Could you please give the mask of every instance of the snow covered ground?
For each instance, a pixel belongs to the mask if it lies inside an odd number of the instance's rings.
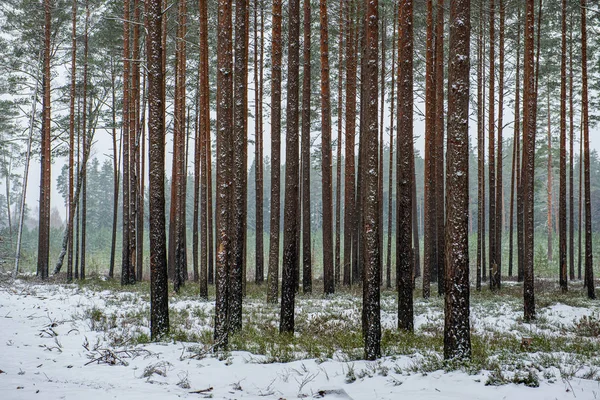
[[[485,346],[499,340],[511,340],[519,346],[523,337],[533,337],[535,351],[496,352],[489,357],[498,366],[497,370],[471,370],[467,367],[449,368],[440,361],[438,348],[422,349],[387,355],[377,362],[360,361],[338,350],[332,357],[305,358],[300,350],[291,356],[293,361],[282,363],[272,356],[241,351],[212,355],[207,344],[178,341],[175,336],[163,343],[144,343],[149,332],[147,327],[148,295],[139,291],[118,291],[84,285],[44,284],[31,280],[12,280],[5,277],[0,280],[0,399],[162,399],[179,398],[254,399],[289,399],[304,398],[347,399],[600,399],[600,337],[595,337],[600,306],[596,301],[578,306],[551,302],[538,308],[539,320],[534,324],[522,324],[518,298],[508,296],[501,302],[480,297],[475,298],[472,305],[473,336]],[[213,303],[180,296],[171,299],[172,322],[179,325],[178,330],[196,338],[210,337]],[[336,315],[346,322],[360,317],[357,299],[342,294],[330,299],[300,298],[297,303],[299,319],[308,320]],[[438,335],[443,326],[442,303],[441,299],[415,302],[416,338]],[[277,308],[264,305],[262,299],[249,298],[245,303],[245,326],[275,323]],[[385,328],[394,331],[394,295],[383,296],[382,322]],[[485,385],[519,375],[527,382],[527,374],[534,374],[540,387],[528,387],[524,384],[506,383],[497,386]],[[559,343],[565,347],[543,351],[544,346],[555,346]],[[336,322],[325,318],[318,322],[322,325]]]

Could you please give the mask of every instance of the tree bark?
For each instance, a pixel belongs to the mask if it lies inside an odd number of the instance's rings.
[[[444,0],[437,0],[435,43],[435,90],[436,94],[435,135],[435,154],[434,165],[435,177],[435,189],[436,251],[437,278],[438,286],[438,295],[443,295],[445,288],[444,284],[445,270],[445,204],[444,181],[444,64],[444,49],[443,45],[444,31]]]
[[[256,138],[255,149],[255,183],[256,193],[255,197],[256,211],[255,217],[256,221],[255,276],[255,282],[261,285],[264,281],[264,244],[263,240],[264,236],[263,213],[263,129],[263,117],[262,113],[263,105],[262,101],[263,97],[263,66],[264,32],[264,10],[262,0],[255,0],[254,19],[255,17],[255,33],[254,31],[255,49],[254,54],[255,60],[254,64],[255,74],[255,92],[257,96],[255,103],[255,134]],[[258,11],[260,1],[260,50],[258,50],[259,45],[258,30]]]
[[[364,264],[363,283],[363,300],[365,359],[374,360],[380,356],[381,327],[380,316],[380,273],[381,263],[379,239],[379,208],[378,181],[378,85],[378,0],[366,0],[365,27],[365,52],[364,97],[360,100],[364,105],[364,129],[361,133],[361,138],[364,138],[364,161],[363,210],[363,223],[362,227],[364,242],[363,247],[364,251],[363,260]]]
[[[393,174],[394,158],[393,160],[394,150],[394,122],[395,102],[396,66],[396,29],[399,17],[398,11],[398,7],[394,6],[393,26],[392,37],[391,81],[390,104],[390,127],[389,134],[390,146],[389,157],[388,180],[388,227],[386,258],[386,288],[391,288],[391,279],[392,259],[391,255],[392,243],[392,237],[394,216],[393,211],[393,191],[394,185]],[[413,221],[417,217],[413,212]],[[414,180],[413,185],[414,188]]]
[[[437,279],[436,260],[436,231],[437,227],[435,221],[435,174],[435,109],[436,105],[434,51],[433,12],[433,0],[427,0],[427,28],[426,51],[426,95],[425,104],[426,108],[425,125],[425,168],[424,235],[424,258],[423,277],[422,281],[423,285],[423,297],[427,299],[430,295],[430,283],[433,278]]]
[[[51,51],[51,20],[52,0],[44,0],[43,4],[44,8],[44,25],[43,76],[43,100],[41,146],[41,167],[39,211],[38,257],[37,260],[37,276],[43,279],[47,279],[49,270],[49,246],[50,224],[50,203],[51,181],[51,95],[50,91],[51,85],[51,67],[50,63]]]
[[[303,28],[304,37],[303,50],[303,77],[302,100],[302,167],[302,234],[302,262],[303,290],[304,294],[312,292],[312,264],[311,241],[310,180],[310,138],[311,118],[310,114],[311,98],[311,8],[310,1],[305,0],[303,9],[304,13]]]
[[[355,167],[355,147],[357,76],[356,41],[355,16],[356,9],[354,0],[346,0],[347,4],[346,31],[346,96],[345,119],[345,159],[344,230],[344,258],[343,285],[349,285],[357,279],[352,268],[354,255],[357,251],[355,244],[356,238],[355,187],[356,176]]]
[[[280,214],[280,169],[281,127],[281,79],[282,57],[282,36],[281,32],[282,20],[282,0],[273,0],[272,19],[271,94],[271,180],[270,233],[267,302],[272,303],[277,303],[279,290],[279,258]]]
[[[491,290],[495,290],[499,289],[497,250],[496,238],[497,232],[496,224],[500,222],[496,220],[496,208],[501,206],[497,204],[496,191],[496,176],[495,133],[495,47],[495,0],[489,0],[489,41],[490,45],[489,52],[489,93],[488,132],[489,136],[488,145],[488,169],[489,213],[489,229],[488,233],[489,239],[489,285]]]
[[[522,184],[523,202],[524,258],[523,262],[524,292],[524,320],[529,321],[535,319],[534,284],[533,256],[534,250],[534,167],[536,122],[535,105],[537,98],[534,70],[534,24],[535,20],[534,11],[534,0],[527,0],[526,6],[525,25],[524,35],[525,39],[524,64],[524,121],[523,128],[524,134],[523,139]]]
[[[581,0],[581,24],[582,68],[582,112],[583,134],[584,183],[585,198],[584,202],[585,208],[585,276],[584,283],[587,289],[588,298],[595,299],[595,290],[593,268],[592,235],[591,197],[590,172],[589,123],[588,84],[587,53],[587,0]]]
[[[471,352],[469,310],[469,250],[468,246],[469,168],[468,164],[469,154],[468,124],[470,60],[470,0],[457,0],[451,2],[450,15],[449,77],[448,110],[448,144],[447,155],[448,159],[447,182],[447,197],[453,199],[448,202],[446,234],[448,245],[446,256],[447,268],[445,302],[444,359],[461,359],[470,358]]]
[[[299,154],[298,137],[299,131],[298,127],[299,111],[299,53],[300,13],[299,0],[290,0],[288,12],[289,17],[288,46],[287,96],[286,113],[286,152],[284,216],[283,264],[282,275],[282,292],[281,309],[279,330],[281,334],[290,334],[294,333],[295,295],[296,290],[295,283],[296,271],[298,267],[298,251],[297,251],[299,190]]]
[[[247,43],[248,29],[248,16],[249,6],[247,0],[237,0],[235,11],[235,53],[234,76],[233,131],[233,181],[232,258],[230,277],[229,319],[231,334],[242,329],[242,306],[244,273],[245,227],[246,212],[245,212],[247,172],[245,168],[244,156],[246,155],[247,137],[247,126],[245,116],[248,110],[247,101],[247,83],[248,47]]]
[[[559,199],[559,265],[560,274],[559,283],[563,292],[568,291],[567,268],[567,202],[566,193],[567,187],[566,178],[566,122],[566,102],[567,90],[566,86],[567,78],[566,66],[567,50],[567,24],[566,20],[567,8],[567,0],[562,0],[561,37],[561,74],[560,123],[560,153],[559,184],[560,188]]]
[[[321,148],[322,154],[322,192],[323,214],[323,250],[324,294],[330,294],[334,293],[334,272],[332,210],[332,170],[331,147],[331,116],[330,93],[329,62],[328,25],[327,4],[326,0],[320,0],[320,35],[321,85],[321,109],[322,125],[321,130],[322,144]]]
[[[400,3],[398,23],[399,27],[398,58],[399,71],[398,82],[398,109],[397,113],[398,129],[396,212],[397,216],[396,243],[396,267],[398,298],[398,329],[410,332],[414,331],[413,298],[413,250],[411,241],[413,229],[413,194],[414,176],[412,166],[414,162],[413,133],[413,7],[413,1],[409,0]]]
[[[232,39],[232,3],[227,0],[219,0],[218,7],[217,64],[218,69],[217,76],[217,197],[216,209],[217,247],[216,259],[217,263],[215,276],[216,290],[215,320],[214,339],[218,348],[225,348],[228,342],[229,326],[229,296],[232,243],[231,235],[232,229],[232,200],[233,184],[232,169],[233,109],[233,62]]]

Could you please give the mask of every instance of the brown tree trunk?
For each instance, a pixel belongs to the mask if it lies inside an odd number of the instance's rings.
[[[581,0],[581,23],[582,69],[582,112],[583,134],[584,183],[585,199],[585,278],[584,282],[587,289],[588,298],[595,299],[595,289],[593,269],[592,234],[590,168],[589,128],[588,82],[587,57],[587,0]]]
[[[425,168],[424,235],[424,251],[423,284],[423,297],[427,299],[430,295],[430,283],[432,279],[437,279],[436,261],[436,238],[435,207],[436,203],[435,196],[435,124],[436,118],[435,114],[436,98],[435,86],[434,45],[433,18],[433,0],[427,0],[427,28],[426,51],[426,95],[425,104],[426,108],[425,125]]]
[[[337,131],[338,129],[337,142],[336,171],[336,194],[335,217],[335,261],[334,284],[339,286],[341,278],[341,223],[342,213],[341,209],[342,167],[342,148],[343,96],[343,84],[344,59],[343,55],[344,47],[344,0],[340,0],[338,51],[338,85],[337,90],[338,94],[337,105]]]
[[[300,13],[299,0],[290,0],[288,12],[289,17],[288,66],[287,76],[286,133],[286,152],[284,216],[283,264],[282,275],[282,294],[279,330],[281,334],[290,334],[294,332],[295,297],[296,288],[295,283],[296,270],[298,266],[297,252],[299,189],[299,154],[298,137],[299,131],[298,127],[299,113],[299,47],[300,25]],[[334,268],[330,263],[329,267]]]
[[[363,300],[365,359],[374,360],[380,356],[381,327],[380,318],[380,273],[381,263],[379,239],[379,211],[378,180],[378,77],[378,0],[367,0],[366,4],[365,25],[365,52],[364,97],[360,100],[364,105],[364,129],[361,133],[361,140],[364,136],[364,163],[363,208],[363,223],[362,227],[364,242]]]
[[[567,44],[567,25],[566,21],[567,7],[567,0],[562,0],[561,37],[561,87],[560,110],[560,154],[559,183],[560,188],[559,199],[559,267],[560,274],[559,283],[563,292],[568,291],[567,268],[567,224],[566,173],[566,99],[567,92],[566,91],[567,74],[566,70]]]
[[[320,0],[320,51],[321,69],[320,73],[321,77],[321,104],[322,130],[321,134],[322,140],[322,190],[323,224],[323,250],[324,294],[330,294],[334,293],[334,272],[332,210],[332,171],[331,148],[331,116],[330,93],[329,64],[328,25],[327,4],[326,0]]]
[[[508,273],[509,277],[513,277],[514,243],[514,216],[515,194],[515,189],[518,190],[520,179],[520,138],[521,134],[520,97],[521,93],[520,70],[520,64],[521,54],[520,50],[521,22],[520,18],[521,14],[520,5],[518,9],[517,26],[516,60],[515,97],[515,107],[514,111],[515,115],[513,126],[513,157],[511,177],[511,192],[509,226],[509,269]],[[520,265],[521,253],[519,253],[519,257],[518,265]],[[517,201],[517,210],[519,207]],[[520,267],[517,267],[520,272]],[[520,277],[521,275],[518,271]]]
[[[398,132],[396,212],[397,216],[396,243],[396,271],[398,286],[398,329],[412,332],[414,328],[413,303],[413,250],[411,241],[413,228],[413,193],[414,180],[413,169],[414,158],[413,141],[413,98],[414,94],[413,81],[413,4],[411,0],[400,3],[398,23],[399,27],[398,58],[399,71],[398,80],[398,101],[397,120]]]
[[[468,244],[469,174],[469,149],[468,126],[469,93],[470,15],[470,0],[457,0],[451,2],[450,17],[449,75],[448,112],[448,146],[447,197],[452,200],[448,202],[446,234],[448,244],[446,256],[447,268],[445,306],[444,347],[444,359],[461,359],[470,358],[471,352],[469,309],[469,248]]]
[[[571,13],[570,18],[569,51],[569,173],[569,247],[569,280],[575,280],[575,270],[574,257],[575,253],[574,244],[574,211],[575,207],[574,186],[574,120],[573,97],[573,43],[572,34],[573,22]]]
[[[247,126],[245,116],[247,112],[247,81],[248,49],[247,45],[249,4],[247,0],[237,0],[235,11],[235,53],[234,76],[234,90],[233,117],[234,128],[233,133],[233,177],[232,252],[232,261],[230,273],[229,302],[229,317],[230,329],[232,333],[242,329],[242,306],[244,273],[245,223],[246,216],[245,207],[247,171],[245,169],[244,155],[246,154],[247,136]]]
[[[489,0],[489,41],[490,45],[489,52],[489,94],[488,132],[489,136],[488,145],[488,167],[489,215],[489,229],[488,233],[489,239],[489,285],[491,290],[499,289],[497,254],[496,255],[497,247],[496,239],[497,231],[496,224],[500,222],[496,220],[496,208],[501,206],[497,203],[496,190],[495,129],[495,34],[495,0]]]
[[[270,233],[267,302],[272,303],[277,303],[279,290],[279,258],[280,214],[280,169],[281,127],[281,79],[282,57],[282,36],[281,32],[282,22],[282,0],[273,0],[272,19],[271,94],[271,190],[270,223]]]
[[[524,122],[523,126],[524,136],[523,144],[522,179],[523,207],[524,214],[523,218],[524,224],[524,263],[523,267],[524,277],[524,318],[527,322],[535,318],[534,285],[533,254],[534,256],[534,167],[536,122],[535,105],[537,98],[534,70],[534,23],[535,19],[534,12],[534,0],[527,0],[526,6],[525,25],[524,35],[525,39],[524,66]]]
[[[434,168],[435,174],[435,192],[436,247],[436,258],[438,290],[439,295],[443,294],[445,289],[444,283],[445,269],[445,204],[444,181],[444,68],[444,50],[443,46],[444,30],[444,0],[437,0],[437,7],[435,41],[435,89],[436,93],[435,138],[435,164]]]
[[[166,243],[164,185],[164,151],[165,131],[164,108],[165,95],[163,82],[163,49],[161,41],[163,26],[161,0],[149,0],[145,2],[147,18],[146,20],[147,28],[146,50],[148,70],[149,138],[149,201],[150,255],[151,305],[151,335],[154,340],[169,332],[169,327],[167,262]]]
[[[390,106],[390,129],[389,131],[390,143],[388,177],[388,224],[387,228],[388,232],[387,238],[386,261],[386,287],[391,289],[391,281],[392,259],[391,255],[392,243],[393,222],[394,218],[393,209],[393,192],[394,185],[393,174],[394,158],[393,160],[394,150],[394,119],[395,105],[396,63],[396,29],[399,17],[398,11],[398,7],[394,6],[393,26],[392,37],[391,81]],[[418,217],[413,212],[413,221]],[[413,185],[414,188],[414,180]]]
[[[72,7],[72,26],[71,37],[72,41],[71,58],[70,104],[69,109],[69,173],[68,222],[69,229],[68,236],[67,277],[67,281],[73,280],[73,222],[75,209],[73,196],[74,188],[74,159],[75,145],[74,141],[75,131],[75,106],[76,84],[76,61],[77,39],[76,21],[77,17],[77,1],[73,0]],[[113,262],[111,262],[111,272],[110,276],[112,277],[112,270]],[[114,91],[114,77],[112,83],[112,87]],[[113,125],[113,138],[115,134]],[[113,99],[113,108],[114,106],[114,97]]]
[[[227,0],[219,0],[218,7],[217,64],[217,186],[216,220],[217,234],[217,262],[215,278],[216,288],[215,322],[214,339],[217,347],[225,348],[228,342],[229,326],[229,296],[232,243],[231,233],[232,221],[232,214],[233,170],[232,166],[233,122],[233,61],[232,38],[232,3]]]
[[[51,181],[51,95],[50,91],[51,75],[50,59],[51,55],[51,16],[52,4],[51,0],[44,0],[43,4],[44,8],[44,38],[43,61],[43,99],[41,147],[41,167],[39,213],[39,230],[38,243],[37,276],[44,280],[48,277],[49,267],[49,246],[50,224],[50,203]]]
[[[345,159],[344,230],[344,258],[343,285],[349,285],[357,279],[352,268],[354,256],[357,250],[355,245],[356,237],[356,226],[355,199],[356,195],[355,188],[356,175],[355,170],[355,142],[356,116],[357,70],[356,47],[355,12],[356,14],[355,0],[347,0],[346,33],[346,96],[345,119]]]
[[[495,253],[497,266],[495,280],[498,290],[501,286],[502,272],[502,239],[504,220],[504,200],[503,177],[503,122],[504,100],[504,83],[505,51],[504,47],[505,39],[505,11],[504,0],[499,0],[499,12],[500,16],[499,35],[499,59],[498,104],[497,150],[496,165],[496,187],[495,191],[496,197],[496,231],[495,235],[496,249]]]
[[[477,123],[478,137],[477,141],[478,157],[478,212],[477,217],[478,221],[477,236],[477,254],[476,277],[476,290],[481,291],[482,273],[484,270],[483,259],[485,252],[484,239],[485,235],[485,178],[484,173],[485,169],[484,150],[485,133],[484,122],[485,118],[484,97],[484,80],[483,76],[484,64],[483,57],[484,53],[483,38],[483,12],[482,1],[479,1],[479,16],[477,46],[477,52],[478,56],[477,65]]]
[[[304,33],[303,50],[303,77],[302,100],[302,167],[302,231],[303,235],[302,240],[302,259],[303,293],[312,293],[312,264],[311,241],[311,223],[310,200],[310,135],[311,121],[310,117],[311,83],[311,8],[310,1],[305,0],[303,9],[304,13],[303,29]]]
[[[116,117],[116,111],[117,105],[115,84],[116,74],[116,70],[113,59],[111,59],[111,91],[112,105],[111,109],[112,119],[112,133],[113,155],[113,218],[112,225],[111,246],[109,272],[109,276],[112,280],[114,276],[114,271],[116,244],[116,239],[118,215],[118,204],[120,181],[120,163],[121,147],[117,148]],[[75,199],[71,196],[73,208],[73,214],[75,214]],[[73,242],[73,234],[69,233],[70,242]],[[70,257],[72,257],[72,244],[70,247]],[[71,144],[71,149],[73,149],[75,145]],[[73,220],[70,216],[71,224]],[[119,143],[123,143],[121,139]]]
[[[380,200],[379,205],[379,224],[380,228],[379,233],[380,255],[382,263],[380,281],[383,285],[383,264],[384,222],[383,207],[384,203],[383,198],[384,160],[384,130],[385,100],[385,72],[386,68],[385,55],[386,27],[385,13],[385,3],[382,3],[381,7],[380,32],[381,53],[380,104],[379,140],[378,191],[378,195]]]
[[[131,56],[130,51],[130,0],[124,0],[123,35],[123,108],[122,127],[123,133],[122,158],[123,182],[122,243],[123,241],[122,258],[121,285],[128,285],[133,283],[130,279],[132,272],[132,262],[130,254],[131,245],[130,228],[130,199],[131,193],[130,186],[130,135],[132,132],[130,125],[130,101],[131,97],[130,92],[130,77],[131,73],[130,66],[130,60]]]
[[[550,97],[549,88],[548,86],[547,107],[547,148],[548,152],[547,163],[547,231],[547,258],[549,262],[553,262],[553,252],[552,248],[553,240],[552,211],[553,205],[553,198],[552,193],[553,189],[552,162],[552,148],[551,131],[550,108]]]
[[[88,148],[88,131],[87,127],[88,121],[88,88],[87,90],[88,82],[88,35],[89,11],[88,2],[86,1],[85,5],[86,15],[85,19],[84,44],[84,57],[83,88],[82,135],[82,145],[85,152]],[[86,267],[86,248],[87,214],[87,163],[83,163],[81,178],[82,182],[81,215],[81,250],[80,279],[85,279]]]
[[[262,0],[260,0],[260,51],[258,50],[259,46],[258,29],[258,15],[259,1],[255,1],[254,15],[255,21],[254,33],[255,47],[254,51],[255,87],[256,100],[255,103],[255,134],[256,138],[255,149],[255,183],[256,193],[255,197],[256,211],[255,220],[256,218],[255,277],[255,282],[261,285],[264,281],[264,247],[263,240],[264,236],[263,219],[263,118],[262,113],[263,105],[262,101],[263,97],[263,60],[264,38],[264,10]]]
[[[200,249],[201,253],[200,264],[200,296],[208,299],[208,283],[212,283],[213,272],[212,259],[212,193],[210,189],[212,180],[210,169],[212,161],[210,153],[210,107],[208,51],[208,17],[206,0],[199,0],[199,42],[200,46],[199,63],[199,100],[200,104],[199,117],[200,163],[201,172],[200,181],[201,237]]]

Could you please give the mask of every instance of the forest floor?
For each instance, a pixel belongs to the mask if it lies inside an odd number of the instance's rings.
[[[0,399],[33,399],[38,395],[46,399],[96,399],[119,398],[133,399],[202,398],[233,399],[293,399],[298,398],[357,399],[600,399],[600,302],[585,299],[580,282],[572,283],[568,293],[562,295],[554,282],[541,280],[536,283],[537,320],[531,324],[522,322],[521,284],[506,282],[499,293],[471,291],[471,309],[473,357],[469,363],[447,363],[442,360],[443,332],[443,299],[436,296],[424,301],[415,291],[415,334],[404,334],[396,331],[396,297],[392,290],[382,292],[382,358],[374,362],[362,361],[362,339],[360,333],[360,288],[325,297],[321,294],[298,295],[296,305],[296,333],[294,337],[281,337],[278,333],[279,306],[265,304],[264,288],[249,284],[244,306],[244,330],[230,339],[230,351],[214,353],[211,348],[214,301],[199,300],[195,285],[189,283],[180,294],[170,296],[171,333],[160,343],[149,343],[149,285],[145,283],[123,289],[117,283],[98,278],[80,284],[55,281],[43,283],[30,276],[15,280],[4,274],[0,278]]]

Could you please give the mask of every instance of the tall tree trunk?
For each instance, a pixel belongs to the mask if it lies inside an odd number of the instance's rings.
[[[86,0],[85,4],[86,18],[85,16],[84,49],[84,61],[83,84],[83,115],[82,130],[83,138],[82,143],[84,151],[87,151],[88,147],[88,139],[89,139],[87,126],[88,120],[88,109],[87,105],[88,101],[88,50],[89,52],[88,41],[89,11],[88,1]],[[81,210],[82,214],[81,251],[81,260],[80,279],[85,279],[86,265],[86,241],[87,219],[87,162],[83,164],[81,177],[82,181],[82,205]]]
[[[343,85],[344,59],[343,55],[344,49],[344,13],[345,9],[344,4],[344,0],[340,0],[339,6],[340,10],[339,17],[338,57],[337,114],[337,131],[338,129],[337,142],[336,171],[336,191],[335,220],[335,261],[334,284],[338,286],[341,282],[341,223],[342,213],[341,209],[342,181],[342,135],[343,131],[342,127],[343,117]]]
[[[162,18],[162,0],[148,0],[145,2],[147,31],[146,48],[148,71],[149,136],[149,212],[150,246],[151,330],[152,339],[157,339],[168,332],[169,328],[167,263],[166,245],[164,183],[164,151],[165,131],[164,108],[165,95],[163,81],[163,49],[161,40],[163,27]]]
[[[445,210],[444,175],[444,61],[444,49],[443,45],[444,31],[444,0],[437,0],[435,43],[435,81],[436,100],[435,129],[435,158],[434,162],[435,180],[435,194],[436,246],[436,258],[438,290],[439,295],[443,294],[445,289],[444,283],[445,269]]]
[[[206,0],[199,0],[199,42],[200,46],[199,63],[199,101],[200,105],[199,118],[200,164],[200,200],[201,218],[200,223],[201,227],[200,248],[201,253],[200,264],[200,296],[208,299],[208,283],[211,283],[212,261],[212,226],[212,210],[212,193],[209,189],[212,179],[210,172],[210,166],[212,162],[210,154],[210,107],[208,51],[208,16]]]
[[[379,204],[379,224],[380,228],[379,233],[380,255],[382,264],[380,280],[383,285],[383,264],[384,222],[383,207],[384,203],[383,199],[384,161],[384,136],[385,96],[385,74],[386,68],[385,53],[386,31],[387,27],[385,17],[385,3],[381,3],[380,35],[381,51],[381,69],[380,73],[381,78],[380,103],[379,142],[378,193],[380,201]]]
[[[552,194],[553,188],[552,153],[552,138],[551,129],[550,106],[550,89],[548,84],[547,93],[547,148],[548,152],[547,163],[547,257],[549,262],[553,262],[553,227],[552,222],[553,196]]]
[[[51,81],[51,68],[50,64],[51,50],[51,20],[52,0],[44,0],[44,33],[43,68],[44,72],[43,77],[43,99],[41,147],[41,166],[39,216],[38,252],[37,265],[37,276],[44,280],[48,277],[49,267],[49,246],[50,224],[50,203],[51,181],[51,95],[50,91]]]
[[[233,134],[233,176],[232,253],[232,263],[230,273],[230,282],[229,317],[230,329],[232,333],[239,331],[242,327],[242,306],[244,273],[244,249],[245,235],[244,231],[246,214],[245,207],[247,171],[244,166],[244,157],[246,153],[247,133],[247,126],[245,116],[247,112],[247,86],[248,50],[247,45],[249,4],[247,0],[237,0],[235,11],[235,53],[234,76],[234,91],[233,118],[234,129]]]
[[[343,285],[349,285],[357,279],[352,268],[354,255],[357,250],[355,245],[356,235],[356,226],[355,199],[356,195],[355,188],[356,175],[355,170],[355,140],[356,118],[356,88],[357,70],[355,16],[356,11],[355,0],[346,0],[347,9],[346,26],[346,96],[345,119],[345,163],[344,226],[344,258]]]
[[[522,175],[523,210],[524,232],[524,263],[523,267],[524,279],[524,318],[527,322],[535,318],[534,285],[533,255],[534,245],[534,167],[536,122],[535,105],[537,99],[534,70],[534,23],[535,19],[534,12],[534,0],[527,0],[526,6],[525,25],[524,35],[525,39],[524,64],[524,120],[523,129],[524,133],[523,148]]]
[[[360,100],[364,105],[364,129],[361,133],[361,140],[364,136],[364,175],[365,181],[363,187],[363,223],[362,227],[364,242],[363,246],[364,252],[363,260],[364,264],[363,283],[363,311],[365,326],[363,334],[365,347],[365,359],[374,360],[380,356],[381,327],[380,318],[380,273],[381,263],[379,239],[379,205],[380,199],[378,195],[378,93],[378,17],[378,0],[366,0],[365,27],[365,65],[364,97]]]
[[[484,80],[483,76],[484,64],[483,57],[484,53],[483,38],[483,13],[482,0],[479,0],[479,16],[477,46],[477,114],[477,124],[478,136],[477,140],[478,162],[478,212],[477,217],[478,221],[477,236],[477,254],[476,277],[476,290],[481,291],[482,273],[485,269],[483,259],[485,252],[484,238],[485,234],[484,228],[485,224],[485,167],[484,152],[485,131],[484,84]]]
[[[269,253],[267,303],[277,303],[279,290],[279,258],[280,214],[280,173],[281,129],[281,79],[282,57],[282,36],[281,32],[282,22],[282,0],[273,0],[272,19],[271,94],[271,195],[270,218],[270,236]]]
[[[521,46],[521,9],[519,5],[518,10],[517,24],[516,57],[515,98],[515,102],[513,130],[513,158],[511,178],[511,197],[509,227],[509,276],[513,277],[514,241],[514,216],[515,194],[515,188],[519,193],[520,179],[520,147],[521,125],[521,108],[520,99],[521,91],[520,72]],[[521,267],[520,269],[522,255],[519,251],[518,256],[518,276],[521,277]],[[519,201],[517,198],[517,213],[519,209]],[[520,250],[520,239],[518,239],[518,247]],[[520,218],[517,214],[517,221]],[[519,233],[516,234],[519,238]],[[518,227],[517,232],[520,231]]]
[[[504,220],[504,198],[503,175],[503,122],[504,100],[504,83],[505,51],[504,47],[505,39],[505,9],[504,0],[499,0],[499,12],[500,16],[499,35],[499,66],[498,89],[498,125],[497,130],[496,187],[495,191],[496,197],[496,234],[495,232],[496,249],[495,253],[497,266],[495,280],[498,290],[501,286],[502,272],[502,239]]]
[[[73,227],[74,211],[75,211],[73,198],[74,186],[74,158],[75,146],[74,142],[75,130],[75,106],[76,84],[76,61],[77,39],[76,21],[77,19],[77,1],[73,0],[72,7],[72,26],[71,37],[72,41],[71,56],[71,70],[70,93],[69,118],[69,173],[68,220],[67,222],[69,227],[68,238],[69,242],[68,246],[67,267],[67,281],[73,280]],[[114,92],[114,78],[114,76],[111,84]],[[111,262],[111,273],[112,271],[113,262]],[[113,127],[113,135],[114,133],[114,125]],[[109,275],[112,277],[112,273]]]
[[[302,166],[302,231],[303,235],[302,240],[302,259],[303,293],[312,293],[312,268],[311,237],[310,184],[310,138],[311,118],[310,114],[311,88],[311,8],[310,1],[305,0],[303,9],[304,13],[303,28],[304,33],[303,54],[303,77],[302,100]]]
[[[256,93],[255,108],[255,183],[256,192],[255,196],[256,212],[255,217],[256,221],[255,274],[255,282],[261,285],[264,281],[264,247],[263,240],[264,236],[263,219],[263,118],[262,114],[263,82],[264,17],[263,0],[255,0],[254,11],[254,47],[254,61],[255,93]],[[260,51],[258,50],[259,46],[258,30],[258,15],[259,1],[260,3]]]
[[[595,299],[595,290],[593,268],[592,235],[591,193],[590,176],[590,159],[589,136],[589,116],[588,93],[587,47],[587,0],[581,0],[581,29],[582,63],[582,112],[583,134],[584,181],[585,201],[585,285],[587,289],[588,298]]]
[[[562,291],[566,292],[568,288],[567,271],[567,223],[566,172],[566,102],[567,90],[566,86],[567,78],[566,66],[567,50],[567,25],[566,21],[567,7],[567,0],[562,0],[562,12],[561,25],[562,29],[561,42],[561,80],[560,117],[560,153],[559,184],[560,188],[559,199],[559,263],[560,277],[559,281]]]
[[[574,186],[574,120],[573,97],[573,43],[572,34],[573,22],[571,13],[570,18],[569,51],[569,173],[569,245],[569,280],[575,280],[575,270],[574,257],[575,253],[574,248],[574,211],[575,207]]]
[[[142,166],[143,158],[141,150],[144,146],[143,134],[145,127],[145,78],[143,84],[141,79],[140,58],[140,27],[141,5],[139,0],[134,0],[133,53],[132,51],[133,65],[133,86],[132,95],[134,106],[134,111],[133,115],[135,127],[134,136],[131,138],[134,143],[134,163],[133,167],[134,175],[132,180],[135,196],[132,202],[135,211],[131,223],[133,237],[135,237],[135,246],[132,250],[132,259],[135,259],[135,275],[137,281],[141,281],[143,277],[143,210],[144,182],[143,184],[144,170]],[[144,99],[143,106],[141,99]]]
[[[414,331],[413,298],[413,272],[414,266],[413,259],[414,255],[411,241],[413,230],[413,198],[414,175],[413,170],[414,157],[413,136],[413,98],[414,94],[413,81],[413,4],[411,0],[400,3],[398,23],[399,27],[398,58],[399,71],[398,82],[398,101],[397,120],[398,131],[396,211],[397,216],[396,243],[396,271],[398,286],[398,328],[410,332]]]
[[[282,280],[282,292],[281,309],[279,331],[283,334],[290,334],[294,332],[295,296],[296,289],[295,284],[296,270],[298,266],[297,251],[299,190],[299,147],[298,143],[299,95],[299,47],[300,25],[300,13],[299,0],[290,0],[288,11],[289,18],[288,45],[287,97],[286,112],[286,149],[284,221],[283,259]],[[330,269],[334,266],[330,264]]]
[[[217,262],[215,278],[216,288],[215,322],[214,339],[218,348],[225,348],[228,342],[229,326],[229,299],[230,273],[232,258],[232,214],[233,170],[232,166],[233,122],[233,60],[232,37],[232,3],[227,0],[219,0],[218,7],[217,67],[217,186],[216,218],[217,236]]]
[[[322,193],[323,215],[323,250],[324,294],[332,294],[334,291],[334,272],[332,210],[332,176],[331,141],[331,116],[330,93],[329,64],[328,23],[328,13],[326,0],[320,0],[320,51],[321,69],[320,73],[321,77],[321,104],[322,130],[321,134],[322,140]]]
[[[451,2],[449,59],[448,128],[448,146],[447,197],[453,199],[448,202],[446,233],[448,244],[446,256],[447,266],[445,305],[444,354],[445,359],[459,359],[470,358],[471,352],[469,310],[469,248],[468,244],[469,174],[469,155],[468,118],[469,100],[470,8],[470,0],[459,0]]]
[[[130,226],[130,199],[131,195],[130,184],[130,136],[132,132],[130,124],[130,102],[131,98],[130,91],[130,60],[131,56],[130,51],[130,0],[124,0],[123,33],[123,113],[122,121],[123,139],[122,151],[123,187],[122,238],[122,256],[121,285],[133,284],[130,280],[132,266],[132,262],[130,252],[131,247]]]
[[[424,214],[424,249],[423,286],[423,297],[427,299],[430,295],[430,283],[432,279],[437,279],[436,258],[436,243],[435,204],[436,206],[434,182],[435,174],[435,117],[436,96],[435,87],[434,43],[433,20],[433,0],[427,0],[427,28],[426,51],[426,95],[425,104],[426,108],[425,125],[425,181],[424,185],[425,189]]]
[[[495,128],[495,34],[495,0],[489,0],[489,41],[490,45],[489,54],[489,93],[488,132],[489,136],[488,145],[488,169],[489,213],[489,229],[488,233],[489,239],[489,284],[491,290],[499,289],[498,271],[497,254],[496,256],[497,246],[496,239],[497,231],[496,224],[500,222],[496,220],[496,208],[501,206],[497,204],[496,191]]]
[[[388,179],[388,224],[387,228],[388,232],[387,239],[386,262],[386,287],[391,289],[391,276],[392,262],[391,251],[392,247],[393,217],[393,191],[394,185],[393,174],[394,158],[393,160],[394,150],[394,119],[395,105],[396,63],[396,29],[399,17],[398,11],[398,7],[394,6],[393,26],[392,37],[391,81],[390,106],[390,126],[389,130],[390,144],[389,158]],[[413,211],[413,220],[418,219]],[[413,185],[414,188],[414,180]],[[413,208],[414,211],[414,203]]]

